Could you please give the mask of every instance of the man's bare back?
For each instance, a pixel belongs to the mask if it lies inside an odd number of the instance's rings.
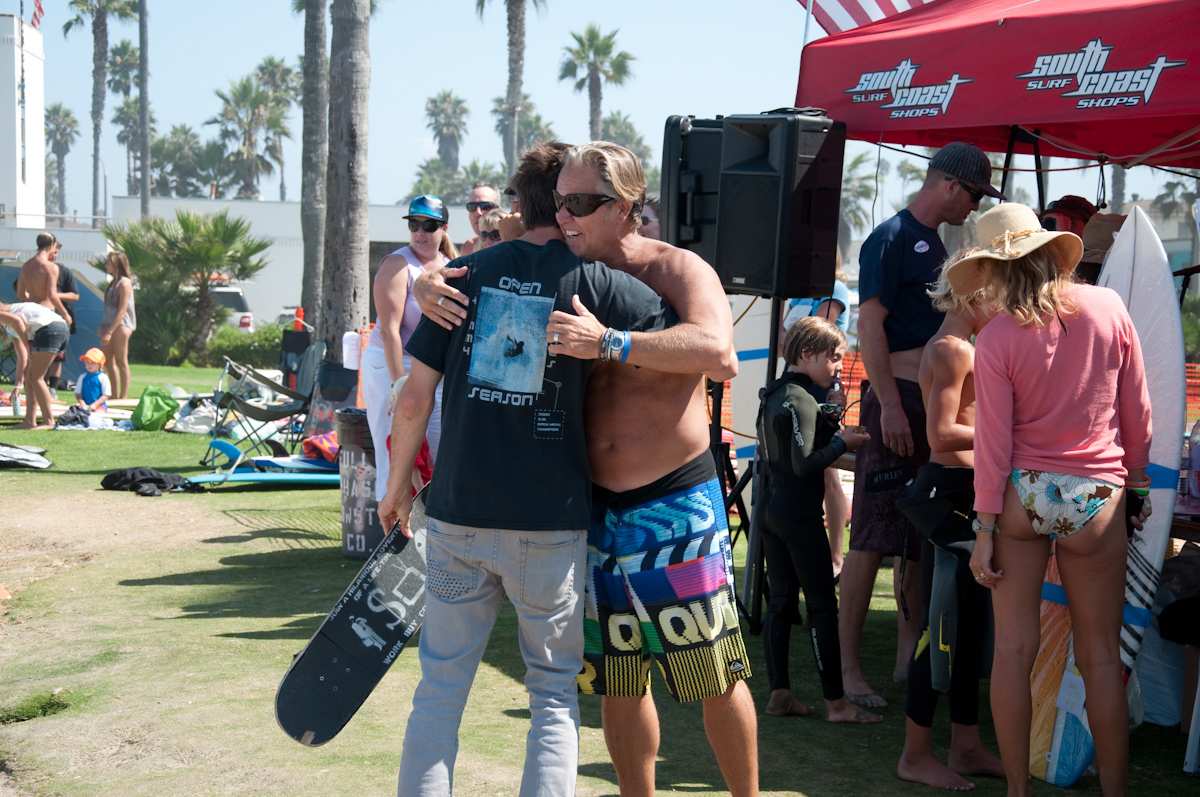
[[[606,363],[597,365],[589,380],[585,415],[592,481],[611,491],[623,491],[646,485],[684,465],[709,449],[709,434],[704,373],[680,374]],[[644,282],[672,306],[682,320],[690,319],[706,293],[719,290],[722,302],[727,302],[714,271],[694,253],[643,237],[626,262],[608,264]]]
[[[931,452],[930,462],[949,467],[973,467],[973,451],[969,444],[964,450],[962,443],[975,424],[975,394],[973,382],[973,363],[974,349],[969,340],[944,325],[925,346],[919,369],[919,383],[925,400],[928,422],[927,434]],[[959,445],[952,444],[957,438]]]

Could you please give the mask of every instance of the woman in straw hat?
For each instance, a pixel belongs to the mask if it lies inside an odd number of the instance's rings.
[[[996,639],[991,686],[991,704],[1010,795],[1029,794],[1030,676],[1039,647],[1041,587],[1052,542],[1069,605],[1076,661],[1086,685],[1088,719],[1096,742],[1096,761],[1104,794],[1125,793],[1128,746],[1127,710],[1119,645],[1126,562],[1125,493],[1149,486],[1146,471],[1151,434],[1151,412],[1138,337],[1122,301],[1112,290],[1076,283],[1071,275],[1083,252],[1080,238],[1072,233],[1043,231],[1032,209],[1006,202],[980,216],[976,233],[984,247],[961,254],[945,267],[955,293],[978,294],[1000,311],[976,338],[975,374],[978,409],[975,439],[976,544],[970,567],[979,582],[993,591]],[[1149,501],[1130,500],[1131,521],[1139,527],[1149,513]]]

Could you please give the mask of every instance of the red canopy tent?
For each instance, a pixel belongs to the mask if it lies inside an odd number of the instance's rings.
[[[831,118],[846,123],[849,137],[869,141],[937,147],[953,140],[966,140],[990,150],[1107,160],[1129,166],[1146,163],[1178,167],[1200,167],[1200,0],[937,0],[931,4],[807,45],[803,54],[795,105],[823,107]]]

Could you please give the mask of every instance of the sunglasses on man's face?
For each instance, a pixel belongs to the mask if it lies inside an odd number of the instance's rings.
[[[408,219],[408,228],[410,232],[415,232],[421,230],[427,233],[432,233],[436,231],[442,226],[442,222],[432,219]]]
[[[468,201],[465,206],[469,212],[488,212],[498,207],[496,203],[485,201]]]
[[[982,199],[984,195],[984,191],[968,183],[961,180],[956,180],[960,188],[968,194],[973,203],[979,203]]]
[[[554,190],[553,194],[556,210],[565,209],[574,218],[584,217],[592,214],[607,202],[616,201],[615,197],[603,194],[583,193],[574,193],[563,195]]]
[[[480,231],[480,237],[485,240],[496,242],[500,240],[501,236],[499,231]]]

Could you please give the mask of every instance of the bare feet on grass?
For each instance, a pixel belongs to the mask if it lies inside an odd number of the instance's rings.
[[[813,714],[812,707],[804,703],[788,690],[773,690],[764,711],[770,716],[809,716]]]
[[[851,702],[845,698],[835,701],[826,701],[826,718],[829,722],[847,724],[873,724],[882,722],[882,716],[873,713]]]
[[[965,778],[953,769],[939,761],[933,755],[904,753],[898,761],[896,773],[901,780],[929,786],[938,789],[963,792],[974,790],[975,784]]]
[[[981,746],[958,751],[952,749],[948,756],[949,767],[964,775],[970,775],[1003,778],[1004,774],[1002,763],[998,756],[986,748]]]

